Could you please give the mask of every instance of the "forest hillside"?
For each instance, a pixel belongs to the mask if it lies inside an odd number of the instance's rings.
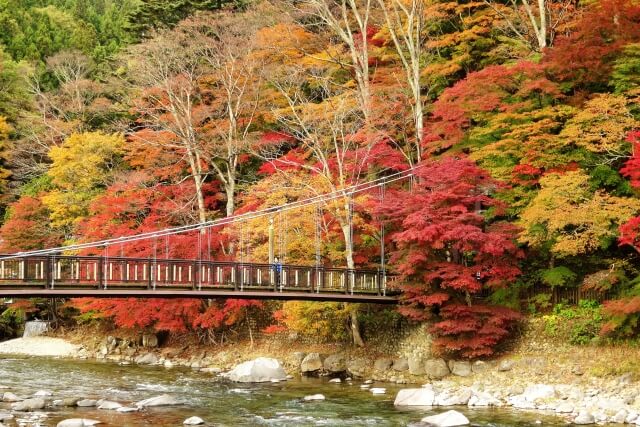
[[[0,0],[0,196],[2,251],[6,253],[66,245],[196,223],[300,200],[414,168],[414,180],[292,214],[274,213],[277,254],[285,264],[386,268],[397,276],[403,301],[398,310],[364,305],[233,300],[74,300],[64,304],[62,318],[79,322],[110,321],[121,327],[197,333],[202,339],[257,323],[266,332],[294,331],[327,340],[352,340],[356,345],[395,322],[426,322],[441,351],[470,358],[493,354],[525,315],[574,304],[582,321],[571,334],[576,343],[637,338],[640,303],[640,5],[637,0],[510,0],[301,0],[297,1],[121,0]],[[269,261],[269,219],[257,219],[202,233],[197,232],[161,241],[109,247],[112,256]],[[17,313],[45,310],[38,301],[19,301],[2,318],[8,332]]]

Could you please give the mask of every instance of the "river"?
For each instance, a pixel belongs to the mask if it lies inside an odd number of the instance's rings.
[[[423,416],[441,412],[446,409],[431,410],[426,408],[404,410],[394,409],[393,400],[399,386],[380,384],[373,385],[387,388],[387,394],[376,395],[360,388],[361,382],[334,384],[318,378],[298,378],[286,382],[248,385],[229,382],[211,375],[183,368],[146,367],[87,361],[1,356],[0,361],[0,386],[18,395],[31,395],[40,390],[51,391],[54,399],[67,397],[104,398],[126,404],[161,394],[170,394],[184,401],[183,406],[155,408],[133,413],[120,413],[89,408],[71,408],[47,409],[48,419],[41,425],[54,426],[64,418],[90,418],[103,421],[105,426],[131,427],[138,426],[181,426],[185,419],[194,415],[202,418],[211,426],[402,426],[420,420]],[[458,409],[467,415],[475,426],[532,426],[537,425],[558,426],[567,424],[563,419],[539,413],[516,412],[506,409]],[[325,401],[302,402],[304,396],[322,392],[326,397]],[[5,403],[4,410],[10,406]]]

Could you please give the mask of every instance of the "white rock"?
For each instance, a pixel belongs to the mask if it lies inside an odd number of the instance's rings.
[[[52,392],[44,390],[41,390],[37,392],[32,396],[37,397],[43,397],[52,396]]]
[[[371,388],[370,391],[373,394],[385,394],[386,392],[386,388],[385,388],[373,387],[375,388]]]
[[[31,411],[44,408],[46,403],[45,403],[44,399],[40,398],[34,398],[30,399],[27,399],[23,401],[11,404],[11,408],[16,411]]]
[[[628,412],[624,409],[620,409],[614,416],[612,419],[613,422],[623,424],[621,423],[625,423],[626,418],[628,414]]]
[[[272,379],[269,381],[272,383],[278,383],[282,380],[278,379],[274,379],[276,378]]]
[[[116,409],[116,411],[120,413],[124,413],[135,412],[139,411],[139,408],[135,407],[123,407],[125,406]]]
[[[165,394],[163,395],[157,396],[137,402],[135,405],[140,408],[144,407],[167,406],[173,405],[177,405],[182,404],[177,399],[171,396]]]
[[[200,371],[202,372],[214,374],[217,374],[222,372],[222,369],[217,367],[207,367],[205,368],[201,368]]]
[[[365,381],[364,380],[364,384],[372,384],[373,382],[373,380],[369,379]]]
[[[527,387],[523,393],[523,397],[527,400],[531,402],[535,401],[537,399],[542,399],[553,398],[556,394],[554,386],[543,384],[536,384]]]
[[[595,418],[590,413],[583,411],[573,420],[573,423],[577,425],[584,425],[595,424]]]
[[[192,416],[184,421],[183,424],[186,425],[199,425],[204,424],[204,420],[196,416]]]
[[[325,400],[325,396],[321,394],[315,394],[313,395],[309,395],[304,397],[303,400],[306,401],[314,401]]]
[[[97,402],[96,400],[90,399],[83,399],[76,402],[76,406],[81,407],[92,407],[96,406]]]
[[[260,357],[257,359],[245,362],[237,366],[226,375],[230,380],[238,382],[270,382],[272,379],[285,380],[287,375],[277,359]]]
[[[167,359],[166,361],[165,359],[163,366],[166,368],[172,368],[174,365],[172,361]]]
[[[474,391],[472,396],[469,399],[467,405],[471,407],[475,406],[476,407],[501,406],[503,406],[502,402],[489,393],[480,391]]]
[[[105,400],[100,403],[100,404],[97,409],[102,410],[116,410],[124,406],[117,402]]]
[[[508,398],[508,403],[514,407],[514,408],[521,409],[536,409],[536,407],[535,403],[528,400],[523,396],[525,395],[515,395],[517,396],[512,396]]]
[[[341,383],[341,379],[339,378],[334,378],[330,380],[329,379],[329,383]]]
[[[460,390],[446,390],[438,395],[435,400],[434,404],[438,406],[446,406],[467,405],[472,395],[471,388],[465,387]]]
[[[5,392],[3,395],[2,400],[5,402],[17,402],[22,400],[24,399],[22,399],[13,393],[9,392]]]
[[[574,407],[571,403],[567,402],[563,402],[558,405],[555,410],[556,413],[571,413],[574,411]]]
[[[626,418],[625,419],[625,423],[626,423],[630,424],[635,422],[638,417],[638,413],[634,411],[630,411]]]
[[[56,427],[88,427],[93,426],[98,424],[102,424],[102,422],[97,420],[90,419],[76,418],[71,419],[66,419],[58,423]]]
[[[361,384],[360,387],[362,389],[368,389],[370,388],[370,384]]]
[[[422,387],[424,388],[408,389],[403,389],[399,391],[395,399],[394,404],[396,406],[431,406],[434,404],[435,396],[433,389]]]
[[[451,410],[446,412],[431,416],[424,417],[421,421],[427,423],[436,427],[446,427],[465,426],[470,424],[468,418],[461,413],[454,410]]]

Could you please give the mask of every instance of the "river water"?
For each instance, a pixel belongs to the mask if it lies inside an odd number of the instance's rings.
[[[181,368],[166,369],[161,367],[121,366],[113,363],[35,358],[19,358],[3,356],[0,360],[0,386],[18,395],[31,395],[40,390],[51,391],[54,399],[67,397],[104,398],[126,404],[161,394],[170,394],[185,402],[182,406],[149,408],[141,412],[123,414],[91,408],[62,408],[46,411],[48,416],[42,425],[54,426],[64,418],[90,418],[102,421],[105,426],[131,427],[136,426],[182,426],[184,419],[195,415],[204,419],[210,426],[402,426],[419,420],[424,416],[445,411],[441,407],[434,410],[426,408],[404,410],[394,409],[393,400],[399,387],[387,384],[372,384],[387,388],[387,394],[375,395],[360,388],[361,382],[334,384],[325,379],[299,378],[285,382],[249,385],[232,383],[209,374]],[[565,421],[550,415],[512,411],[505,409],[492,410],[456,408],[467,415],[475,426],[555,426],[566,425]],[[326,395],[326,401],[302,402],[303,396],[319,393]],[[10,404],[1,404],[5,410]]]

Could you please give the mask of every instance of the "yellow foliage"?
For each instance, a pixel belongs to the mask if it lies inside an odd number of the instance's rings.
[[[244,235],[245,245],[244,250],[251,261],[268,263],[269,259],[269,225],[273,219],[274,237],[274,255],[280,257],[281,262],[291,264],[313,264],[315,260],[315,248],[314,241],[315,235],[314,206],[297,209],[292,212],[282,212],[274,211],[273,215],[257,218],[227,231],[238,237],[242,231]],[[291,174],[287,178],[280,174],[275,174],[260,181],[247,192],[245,204],[259,203],[261,209],[277,206],[311,196],[307,186],[310,178]]]
[[[11,134],[12,128],[8,123],[5,117],[0,116],[0,142],[2,142],[8,139],[10,132]]]
[[[308,302],[290,301],[283,304],[281,320],[289,330],[294,331],[302,335],[312,337],[319,341],[336,341],[345,340],[349,335],[345,326],[348,322],[351,308],[347,305],[339,303],[323,302]]]
[[[640,122],[633,117],[629,109],[628,101],[625,97],[608,94],[601,94],[585,103],[584,107],[567,124],[560,135],[569,142],[595,153],[604,154],[610,153],[615,155],[628,152],[628,145],[625,141],[626,134],[631,130],[640,127]]]
[[[258,31],[256,35],[256,42],[257,52],[254,54],[260,59],[274,62],[287,63],[302,58],[309,52],[316,52],[318,43],[317,36],[298,25],[292,24],[280,23],[273,26],[266,27]]]
[[[588,175],[581,171],[571,171],[564,174],[549,174],[540,179],[541,190],[521,215],[520,224],[525,230],[520,237],[520,241],[536,247],[541,247],[550,239],[552,243],[551,251],[558,256],[565,256],[587,254],[607,246],[615,239],[619,225],[640,211],[640,200],[613,196],[599,190],[594,192],[590,188]]]
[[[69,226],[81,219],[86,213],[89,202],[110,182],[113,170],[119,165],[123,154],[124,138],[120,135],[107,135],[97,132],[73,134],[60,146],[51,149],[49,155],[52,161],[48,174],[52,178],[52,182],[57,188],[42,198],[43,202],[51,212],[51,222],[54,227],[62,227]]]

